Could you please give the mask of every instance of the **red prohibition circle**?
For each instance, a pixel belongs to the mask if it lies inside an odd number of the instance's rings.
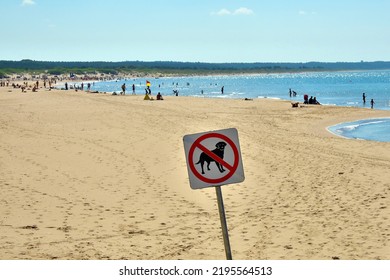
[[[214,184],[218,184],[223,182],[229,179],[234,174],[237,169],[239,162],[239,155],[238,150],[236,146],[232,140],[226,136],[222,134],[216,133],[208,133],[200,137],[194,142],[190,148],[188,156],[188,160],[190,168],[194,175],[200,180],[207,183]],[[234,162],[229,172],[224,176],[220,178],[215,179],[211,179],[206,177],[199,173],[199,172],[195,167],[193,158],[195,149],[199,147],[200,143],[204,140],[209,138],[219,138],[227,142],[232,148],[234,156]]]

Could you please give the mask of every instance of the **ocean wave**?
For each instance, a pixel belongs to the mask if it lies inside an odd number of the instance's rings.
[[[266,99],[277,100],[281,100],[281,98],[276,97],[262,96],[257,96],[258,99]]]
[[[354,122],[343,123],[333,126],[327,128],[329,132],[333,133],[336,135],[346,138],[364,140],[371,140],[385,142],[390,142],[390,118],[378,118],[374,119],[369,119],[361,120]]]

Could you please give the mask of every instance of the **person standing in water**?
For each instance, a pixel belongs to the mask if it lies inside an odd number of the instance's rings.
[[[372,98],[370,102],[371,104],[371,108],[372,110],[375,103],[373,99]]]
[[[363,99],[363,104],[367,103],[366,102],[366,96],[364,92],[362,97]]]

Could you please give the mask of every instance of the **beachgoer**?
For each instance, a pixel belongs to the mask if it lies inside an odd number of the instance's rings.
[[[134,95],[135,93],[135,84],[132,85],[132,91]]]
[[[306,93],[304,96],[304,104],[308,104],[309,103],[308,99],[308,95]]]
[[[370,102],[371,104],[371,108],[372,110],[375,103],[373,99],[372,98]]]
[[[224,86],[222,86],[221,90],[221,94],[224,94]]]
[[[157,97],[156,95],[157,100],[163,100],[163,98],[160,92],[158,92]]]
[[[363,102],[365,105],[366,101],[366,96],[364,92],[362,98],[363,98]]]
[[[313,100],[313,104],[317,105],[321,105],[316,99],[316,97],[314,97]]]
[[[292,91],[290,87],[289,92],[289,96],[292,97]]]
[[[152,97],[147,93],[145,93],[144,100],[154,100],[153,97]]]
[[[122,88],[122,90],[121,95],[122,93],[123,91],[123,95],[124,93],[125,95],[126,87],[125,83],[124,83],[121,88]]]

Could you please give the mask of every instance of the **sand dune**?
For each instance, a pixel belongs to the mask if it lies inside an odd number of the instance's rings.
[[[116,96],[65,91],[48,91],[41,89],[35,93],[0,87],[0,259],[225,259],[214,188],[192,191],[189,184],[182,139],[184,135],[213,130],[235,127],[239,134],[246,180],[242,183],[222,187],[232,250],[235,259],[390,259],[390,213],[390,143],[383,143],[342,139],[327,132],[325,128],[330,125],[369,117],[390,116],[390,112],[364,109],[323,106],[292,108],[289,102],[263,99],[248,101],[165,96],[165,101],[144,101],[142,96]]]

